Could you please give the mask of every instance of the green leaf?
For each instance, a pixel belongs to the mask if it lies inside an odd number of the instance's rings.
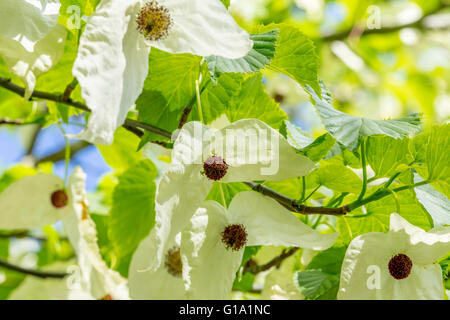
[[[216,119],[224,113],[230,122],[234,122],[241,119],[254,118],[259,119],[276,129],[280,128],[283,123],[287,118],[286,114],[272,98],[267,94],[261,81],[262,77],[259,73],[246,78],[239,74],[224,74],[218,78],[218,82],[215,86],[210,82],[201,95],[204,122],[209,123]],[[198,120],[198,109],[196,106],[193,111],[193,116]]]
[[[412,144],[410,145],[415,163],[415,168],[419,175],[426,180],[430,181],[434,188],[444,194],[445,196],[450,197],[450,152],[450,124],[442,124],[444,125],[431,127],[431,130],[422,133],[413,138]]]
[[[108,234],[114,247],[115,251],[120,258],[130,254],[135,250],[142,239],[147,236],[154,224],[155,211],[154,206],[156,187],[154,180],[157,174],[156,166],[149,160],[143,160],[133,166],[128,170],[119,176],[119,182],[114,191],[112,207],[110,217]]]
[[[215,182],[212,187],[210,192],[205,200],[213,200],[223,205],[222,193],[219,187],[222,187],[223,193],[223,197],[226,203],[226,206],[229,206],[233,197],[238,193],[243,191],[247,191],[251,190],[249,187],[242,183],[237,182],[229,183],[223,183]]]
[[[330,134],[325,134],[321,136],[316,139],[311,138],[308,134],[288,121],[285,121],[286,129],[286,136],[289,143],[295,148],[299,150],[303,153],[313,161],[316,162],[320,160],[326,156],[330,151],[335,144],[335,140]]]
[[[98,145],[99,150],[107,163],[109,165],[116,170],[121,171],[125,170],[134,165],[134,164],[142,159],[142,152],[136,152],[139,143],[139,139],[134,135],[125,129],[120,126],[116,131],[114,135],[114,140],[112,145]]]
[[[230,5],[230,0],[221,0],[221,1],[225,6],[227,9]]]
[[[170,111],[166,100],[160,92],[151,90],[144,90],[136,101],[136,108],[139,112],[139,119],[145,123],[156,126],[169,132],[172,132],[177,129],[182,113],[180,110]],[[139,148],[143,147],[147,142],[164,140],[164,138],[157,134],[145,131],[144,135],[139,146]]]
[[[349,243],[352,239],[362,234],[370,232],[388,232],[391,213],[397,213],[412,224],[427,231],[434,226],[428,214],[422,207],[416,198],[414,192],[410,190],[405,190],[397,193],[398,203],[400,207],[400,212],[398,212],[395,198],[391,195],[376,201],[368,203],[365,207],[366,214],[360,209],[352,211],[352,213],[345,216],[338,217],[337,224],[338,231],[340,232],[340,237],[345,243]]]
[[[355,151],[358,148],[360,141],[369,136],[380,134],[389,136],[396,139],[405,137],[410,134],[417,133],[420,129],[420,118],[418,114],[412,114],[403,118],[391,120],[374,120],[357,116],[349,115],[335,109],[332,106],[326,99],[320,99],[311,87],[305,89],[311,96],[318,112],[327,131],[338,141],[351,151]],[[327,88],[322,88],[323,92]]]
[[[258,253],[262,246],[246,246],[244,252],[242,260],[242,265],[244,265],[254,256]]]
[[[166,101],[168,110],[172,111],[182,109],[187,105],[190,105],[195,97],[195,81],[198,80],[201,70],[203,70],[200,65],[201,58],[190,54],[170,54],[152,47],[149,59],[149,74],[144,84],[144,90],[158,91]]]
[[[300,292],[308,299],[316,299],[334,287],[338,285],[339,281],[339,277],[336,275],[327,273],[320,270],[307,270],[303,271],[299,271],[294,274],[294,282]]]
[[[347,192],[356,194],[360,192],[362,187],[362,180],[358,177],[356,173],[349,168],[339,163],[334,162],[322,161],[319,168],[311,173],[308,177],[315,179],[316,183],[338,192]]]
[[[0,179],[0,193],[12,183],[25,177],[28,176],[32,175],[37,174],[37,170],[33,167],[29,167],[24,165],[19,165],[12,167],[7,170],[3,172],[3,174]]]
[[[395,139],[388,136],[381,136],[372,136],[367,139],[366,152],[367,161],[375,173],[375,177],[389,177],[398,172],[408,168],[409,140],[408,138],[400,139]]]
[[[307,267],[308,270],[319,269],[324,272],[337,275],[340,274],[342,264],[347,248],[347,247],[342,245],[340,246],[334,246],[326,250],[322,251],[315,255]]]
[[[282,24],[270,24],[272,25],[258,27],[258,32],[263,32],[277,28],[279,29],[279,35],[276,53],[269,66],[270,69],[285,74],[296,81],[303,86],[311,86],[316,92],[320,92],[320,87],[318,81],[319,58],[315,51],[315,47],[312,41],[300,31],[298,27],[292,25]]]
[[[214,80],[223,73],[254,73],[264,68],[268,65],[275,54],[277,40],[279,32],[278,30],[272,30],[265,33],[250,35],[250,39],[254,42],[253,47],[246,56],[238,59],[229,59],[217,56],[210,56],[205,59],[208,65],[211,76]]]

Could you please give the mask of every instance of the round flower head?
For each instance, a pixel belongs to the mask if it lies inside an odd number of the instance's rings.
[[[130,295],[132,299],[169,300],[179,300],[187,298],[184,284],[182,276],[183,272],[183,264],[180,249],[180,242],[181,234],[172,232],[164,246],[163,253],[164,253],[163,262],[156,270],[148,270],[148,261],[149,257],[156,258],[156,251],[152,241],[155,241],[155,231],[153,230],[148,237],[143,240],[134,254],[130,265],[129,274],[129,279]]]
[[[104,299],[114,300],[123,299],[129,299],[128,287],[126,279],[122,278],[120,274],[110,269],[102,258],[97,241],[97,232],[95,224],[87,212],[88,209],[86,197],[85,186],[86,174],[78,166],[71,175],[69,183],[71,187],[74,211],[68,217],[63,220],[63,226],[76,253],[80,270],[80,279],[69,298],[74,299],[85,299],[92,298],[97,300]]]
[[[248,33],[239,27],[220,0],[102,0],[93,15],[88,17],[86,27],[81,37],[78,55],[73,68],[73,73],[80,83],[83,98],[92,111],[86,131],[80,134],[80,138],[99,144],[112,144],[114,130],[123,124],[127,114],[142,91],[144,82],[148,71],[148,55],[152,46],[170,53],[189,53],[201,56],[215,55],[230,58],[239,58],[245,56],[253,46]]]
[[[59,61],[63,54],[66,35],[65,28],[57,24],[59,13],[60,4],[58,0],[50,0],[44,2],[40,0],[2,0],[0,3],[0,55],[4,60],[9,69],[25,83],[25,100],[29,99],[35,87],[37,77],[46,72]]]
[[[167,238],[171,228],[182,230],[197,209],[207,196],[214,182],[239,182],[263,180],[270,181],[277,181],[308,174],[314,168],[314,163],[291,147],[287,141],[280,133],[258,119],[245,119],[233,123],[219,130],[211,128],[198,122],[189,122],[180,131],[174,145],[171,164],[159,183],[156,198],[156,205],[155,246],[160,248],[158,252],[158,258],[152,262],[157,264],[149,267],[154,268],[158,267],[162,260],[162,247]]]
[[[212,201],[205,202],[196,212],[190,222],[190,226],[182,232],[181,251],[185,268],[185,279],[188,290],[188,297],[192,299],[228,299],[236,273],[241,263],[245,246],[266,245],[309,248],[322,250],[331,247],[337,238],[337,233],[323,235],[304,224],[289,211],[272,199],[251,191],[238,193],[233,199],[228,211],[216,202]]]
[[[52,224],[61,219],[65,218],[73,212],[73,199],[69,190],[65,190],[63,180],[56,176],[49,174],[40,174],[25,177],[13,183],[0,193],[0,229],[14,229],[18,230],[22,229],[26,230]]]
[[[375,232],[364,234],[352,240],[347,250],[342,267],[338,299],[384,299],[388,300],[397,299],[444,299],[444,289],[441,266],[435,262],[450,252],[450,228],[434,229],[428,232],[412,225],[396,213],[390,216],[390,228],[388,233]]]

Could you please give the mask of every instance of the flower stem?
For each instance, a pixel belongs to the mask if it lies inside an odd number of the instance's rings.
[[[361,146],[361,159],[363,174],[363,183],[360,195],[359,194],[358,200],[362,200],[366,192],[367,188],[367,168],[365,152],[365,144],[363,139],[361,142],[360,148]]]
[[[221,196],[222,202],[224,208],[227,208],[227,205],[225,199],[223,190],[222,183],[219,182],[218,185],[219,183],[219,188]]]
[[[67,187],[68,181],[68,176],[69,166],[71,155],[71,147],[70,142],[62,125],[58,121],[58,126],[62,133],[65,141],[65,164],[64,179],[64,183],[65,187]]]

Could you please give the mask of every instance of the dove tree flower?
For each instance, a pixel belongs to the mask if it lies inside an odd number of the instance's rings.
[[[127,281],[116,272],[108,268],[101,256],[97,241],[97,231],[94,223],[87,213],[87,207],[85,187],[86,174],[78,166],[70,177],[68,187],[64,188],[64,181],[56,176],[49,174],[41,174],[25,177],[13,183],[0,193],[0,230],[27,230],[51,224],[61,220],[77,255],[80,273],[74,274],[75,286],[71,290],[68,298],[95,299],[100,299],[107,296],[116,299],[128,299]]]
[[[243,119],[235,122],[218,130],[207,126],[195,121],[187,123],[179,132],[172,152],[172,162],[163,176],[158,186],[155,203],[155,224],[152,242],[157,251],[157,257],[148,267],[154,269],[159,267],[162,260],[164,244],[172,228],[181,231],[188,224],[189,220],[207,196],[215,182],[278,181],[308,174],[314,167],[314,163],[306,157],[297,152],[280,133],[258,119]]]
[[[81,85],[82,95],[91,111],[87,129],[78,136],[81,138],[97,144],[112,144],[114,130],[123,124],[127,114],[142,91],[144,81],[148,72],[148,56],[151,46],[172,53],[189,53],[201,56],[215,55],[230,58],[239,58],[246,55],[253,45],[248,33],[239,27],[220,0],[128,0],[102,0],[93,15],[88,17],[86,27],[80,40],[78,55],[73,68],[73,74]]]
[[[338,294],[338,299],[415,299],[444,299],[444,287],[441,268],[437,261],[450,252],[450,228],[443,227],[434,229],[428,232],[411,224],[394,212],[390,217],[390,228],[387,233],[375,232],[363,234],[352,240],[346,252],[341,271],[340,288]]]
[[[190,222],[190,226],[182,232],[181,247],[181,252],[188,298],[193,299],[226,299],[231,291],[233,282],[237,271],[241,263],[245,246],[267,245],[308,248],[324,250],[332,246],[339,233],[327,234],[322,234],[304,224],[289,211],[274,200],[252,191],[240,192],[234,197],[227,210],[215,201],[206,201],[196,212]]]
[[[59,0],[50,0],[46,1],[36,0],[2,0],[0,3],[0,55],[13,74],[19,77],[25,83],[25,100],[30,97],[35,87],[37,77],[51,69],[61,58],[63,53],[66,36],[66,32],[65,28],[57,24],[60,6]]]

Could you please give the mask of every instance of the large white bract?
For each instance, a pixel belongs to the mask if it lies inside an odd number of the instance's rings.
[[[427,232],[422,229],[412,225],[397,214],[391,214],[390,221],[390,228],[388,233],[375,232],[363,234],[352,240],[347,250],[342,267],[338,299],[382,299],[386,300],[399,299],[444,299],[444,287],[441,268],[437,261],[450,252],[450,228],[440,227]]]
[[[148,73],[148,55],[152,46],[171,53],[190,53],[201,56],[215,55],[230,58],[239,58],[246,55],[253,45],[248,33],[239,27],[220,0],[161,0],[155,1],[133,0],[102,0],[93,15],[88,18],[86,27],[81,38],[78,55],[73,68],[73,74],[81,85],[82,95],[91,111],[87,129],[78,137],[97,144],[112,144],[115,129],[122,125],[129,111],[142,91],[144,81]],[[163,8],[170,16],[171,23],[164,36],[157,40],[149,41],[138,29],[150,30],[157,27],[157,22],[142,26],[136,22],[140,12],[148,4]],[[159,17],[150,15],[149,22]]]
[[[35,0],[2,0],[0,3],[0,55],[4,60],[11,72],[20,78],[25,85],[25,99],[29,99],[35,87],[37,78],[42,74],[50,70],[61,58],[64,51],[65,40],[67,32],[64,27],[57,25],[60,5],[59,0],[51,0],[47,1]]]

